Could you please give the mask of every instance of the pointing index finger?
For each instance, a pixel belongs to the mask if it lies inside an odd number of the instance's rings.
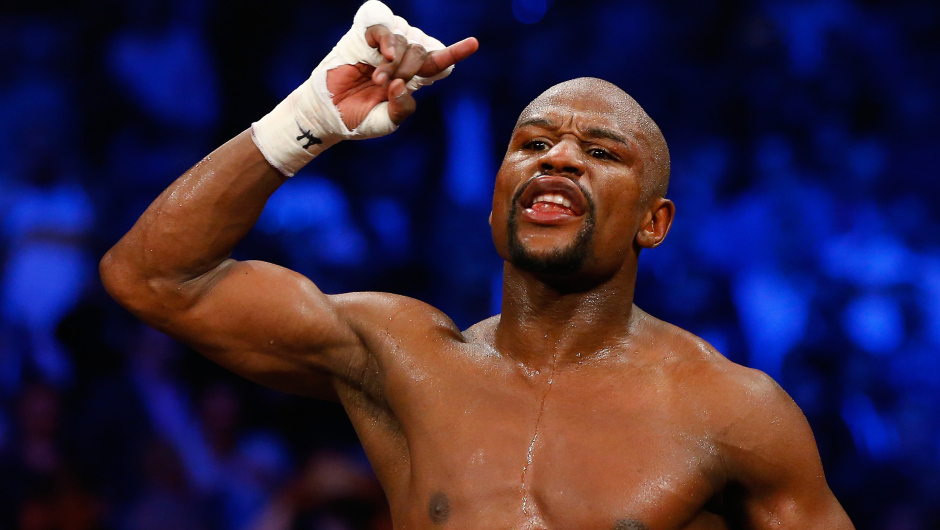
[[[426,61],[417,74],[422,77],[432,77],[442,72],[448,68],[465,59],[477,51],[479,44],[478,40],[474,37],[469,37],[445,48],[441,50],[430,52]]]

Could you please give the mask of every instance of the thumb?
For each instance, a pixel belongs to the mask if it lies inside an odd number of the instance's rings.
[[[401,79],[394,79],[390,84],[388,90],[388,114],[390,119],[395,125],[399,125],[416,110],[416,103],[412,95],[406,86],[405,82]]]

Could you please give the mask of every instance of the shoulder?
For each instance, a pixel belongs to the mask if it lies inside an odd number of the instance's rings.
[[[328,296],[337,314],[345,323],[356,337],[358,346],[366,355],[357,357],[337,372],[340,376],[357,395],[368,395],[372,402],[384,403],[386,394],[389,374],[399,372],[402,366],[410,366],[419,359],[434,358],[436,354],[464,341],[463,336],[451,320],[443,312],[428,304],[405,296],[376,292],[355,292]],[[353,401],[344,400],[348,407]]]
[[[805,427],[808,434],[808,425],[800,409],[784,389],[772,378],[762,371],[744,366],[730,361],[707,342],[687,332],[682,332],[688,336],[683,339],[689,346],[685,362],[685,380],[691,384],[709,410],[713,432],[719,440],[732,444],[741,444],[742,438],[755,439],[760,434],[772,437],[778,433],[783,435],[789,429]]]
[[[369,292],[355,292],[329,296],[332,302],[341,316],[345,319],[356,334],[362,339],[369,342],[390,338],[398,340],[416,339],[420,337],[432,339],[445,339],[463,341],[463,335],[451,319],[443,312],[431,305],[413,298],[389,293]]]
[[[772,475],[785,476],[793,471],[806,476],[822,472],[813,434],[807,421],[799,407],[778,383],[764,372],[734,363],[726,358],[705,341],[690,333],[672,326],[675,330],[673,346],[682,351],[675,370],[677,384],[683,386],[685,392],[694,394],[694,407],[705,411],[706,425],[712,444],[721,456],[730,480]]]
[[[482,343],[491,345],[495,344],[495,330],[500,321],[501,315],[497,314],[481,321],[467,329],[463,333],[465,340],[469,343],[478,344]]]
[[[653,325],[677,385],[696,395],[696,404],[708,410],[710,429],[718,439],[734,444],[739,442],[741,437],[750,438],[758,431],[771,434],[777,431],[784,432],[786,427],[804,427],[808,431],[805,418],[797,405],[781,386],[764,372],[732,362],[702,338],[669,323],[654,319]]]
[[[704,385],[703,391],[715,387],[734,387],[746,381],[749,377],[760,373],[732,362],[709,343],[700,337],[675,325],[643,313],[643,328],[649,342],[656,345],[656,355],[660,356],[664,364],[677,378],[677,383],[692,388]]]
[[[692,399],[681,400],[703,420],[710,446],[719,458],[725,483],[732,487],[726,491],[725,502],[737,512],[748,527],[761,528],[780,525],[796,528],[851,528],[852,525],[826,483],[821,462],[811,428],[799,407],[778,383],[763,372],[733,363],[700,338],[673,325],[657,321],[664,346],[674,354],[671,373],[677,390]]]
[[[779,398],[787,395],[769,376],[758,370],[746,367],[731,361],[705,340],[686,330],[647,314],[643,312],[643,324],[650,336],[650,340],[658,345],[658,349],[666,362],[671,364],[690,380],[682,380],[687,384],[702,384],[706,386],[705,390],[720,390],[724,393],[773,395]]]

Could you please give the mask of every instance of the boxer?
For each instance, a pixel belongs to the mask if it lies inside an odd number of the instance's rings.
[[[479,47],[473,38],[445,47],[373,0],[361,7],[352,28],[302,86],[264,118],[195,165],[159,196],[101,262],[102,281],[112,296],[144,321],[182,341],[229,370],[280,391],[340,401],[347,412],[387,496],[395,528],[510,529],[845,529],[853,526],[828,487],[810,427],[792,399],[765,374],[730,362],[703,340],[644,312],[633,303],[639,253],[664,242],[676,210],[666,195],[670,153],[658,127],[632,98],[611,83],[587,77],[556,85],[531,102],[518,119],[496,179],[490,223],[497,252],[505,259],[502,312],[462,331],[443,312],[417,300],[386,293],[323,294],[307,277],[269,263],[233,260],[228,256],[257,220],[269,196],[321,151],[340,141],[388,134],[415,110],[414,91],[446,75]]]

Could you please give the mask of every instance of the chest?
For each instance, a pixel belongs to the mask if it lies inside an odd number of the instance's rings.
[[[437,509],[445,511],[455,527],[534,528],[630,528],[624,521],[692,518],[712,496],[718,461],[709,445],[704,420],[680,389],[665,384],[656,373],[633,373],[588,367],[545,374],[521,374],[516,371],[473,367],[469,371],[453,365],[449,369],[409,383],[396,404],[410,455],[409,518],[426,519]]]

